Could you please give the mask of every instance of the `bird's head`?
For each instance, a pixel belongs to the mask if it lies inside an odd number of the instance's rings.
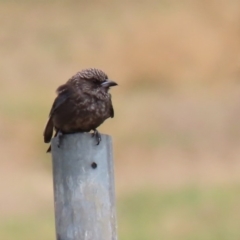
[[[76,74],[72,79],[75,80],[77,86],[81,91],[94,95],[98,98],[103,98],[108,97],[108,91],[110,87],[111,87],[119,85],[117,83],[113,81],[108,79],[108,77],[102,70],[94,68],[89,68],[81,71]]]

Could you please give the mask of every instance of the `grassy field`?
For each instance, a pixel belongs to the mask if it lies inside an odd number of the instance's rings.
[[[235,240],[240,239],[238,227],[239,223],[240,141],[240,44],[240,2],[235,0],[223,1],[186,0],[114,1],[41,1],[35,0],[7,1],[1,0],[0,5],[0,94],[0,194],[0,239],[6,240],[19,239],[54,239],[53,206],[50,156],[44,153],[47,147],[43,142],[42,132],[52,102],[55,96],[55,89],[78,71],[87,67],[97,67],[106,71],[110,78],[119,83],[119,87],[112,90],[115,118],[107,121],[99,130],[113,136],[118,210],[118,220],[120,240],[171,239]]]
[[[118,199],[118,227],[119,239],[126,240],[130,238],[133,240],[157,240],[161,239],[176,240],[195,240],[199,239],[224,240],[238,240],[240,236],[239,224],[240,218],[239,212],[240,190],[239,186],[227,188],[227,187],[205,189],[201,188],[187,188],[179,190],[158,191],[150,189],[137,192]],[[54,219],[51,208],[47,211],[41,212],[33,216],[28,216],[2,221],[0,225],[1,239],[9,240],[20,239],[50,240],[55,238]]]

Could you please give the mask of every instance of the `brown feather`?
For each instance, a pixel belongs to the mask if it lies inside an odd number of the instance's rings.
[[[45,143],[49,143],[51,140],[53,133],[53,129],[54,127],[53,122],[51,117],[49,118],[44,131],[44,141]]]
[[[92,130],[96,132],[96,128],[102,124],[108,117],[114,117],[114,112],[111,99],[111,96],[109,92],[110,87],[118,85],[116,83],[108,79],[107,75],[102,71],[98,69],[90,68],[77,73],[64,84],[57,88],[57,96],[55,99],[50,112],[49,118],[44,131],[44,142],[47,143],[51,141],[54,129],[64,134],[79,132],[88,132]],[[98,138],[98,144],[100,141],[98,136]]]

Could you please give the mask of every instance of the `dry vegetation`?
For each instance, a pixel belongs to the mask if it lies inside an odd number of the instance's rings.
[[[106,71],[110,77],[118,82],[120,86],[112,91],[116,115],[115,119],[107,121],[99,130],[113,135],[115,152],[117,193],[121,197],[128,193],[151,186],[160,189],[180,189],[185,186],[228,186],[238,184],[240,179],[240,147],[240,87],[239,83],[240,71],[240,2],[232,0],[219,2],[214,0],[170,1],[121,1],[113,3],[109,1],[65,1],[29,1],[0,1],[0,30],[1,72],[0,117],[1,179],[0,183],[1,195],[0,203],[1,221],[18,216],[33,215],[52,207],[52,192],[49,156],[44,153],[46,146],[42,142],[42,130],[57,86],[64,82],[78,70],[91,66],[99,67]]]

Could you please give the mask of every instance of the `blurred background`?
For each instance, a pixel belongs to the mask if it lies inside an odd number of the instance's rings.
[[[48,146],[43,143],[42,133],[57,87],[65,82],[79,70],[89,67],[96,67],[105,71],[109,77],[119,83],[119,87],[112,89],[113,102],[115,109],[115,118],[108,120],[99,128],[100,132],[112,135],[114,142],[115,174],[117,202],[118,232],[120,240],[193,240],[240,240],[240,234],[240,102],[240,1],[193,0],[103,1],[80,1],[0,0],[0,7],[0,164],[0,239],[7,240],[50,240],[55,239],[51,163],[51,156],[45,153]]]

